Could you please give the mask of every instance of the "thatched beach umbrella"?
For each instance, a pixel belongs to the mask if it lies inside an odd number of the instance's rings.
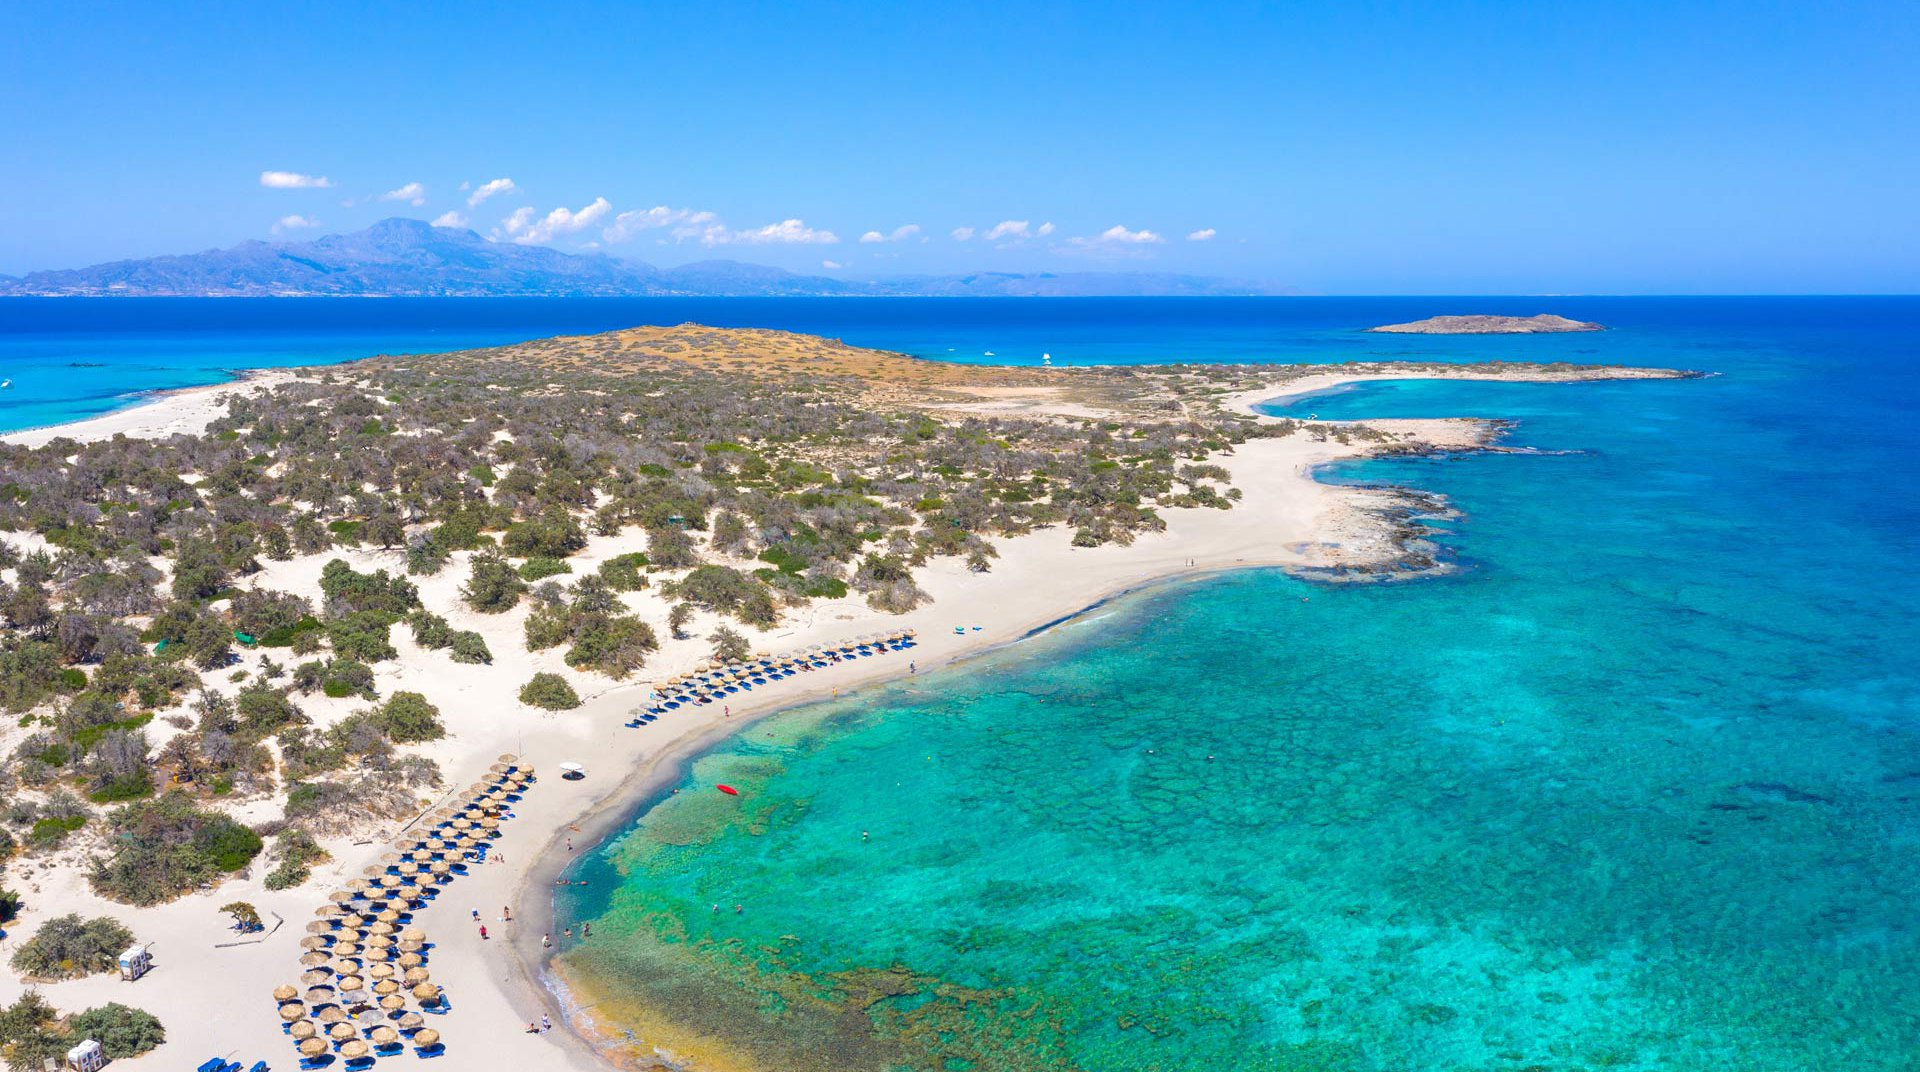
[[[436,1030],[429,1028],[422,1028],[414,1034],[412,1041],[417,1048],[424,1049],[433,1047],[440,1042],[440,1035]]]
[[[278,1013],[283,1021],[291,1022],[303,1018],[307,1012],[305,1006],[298,1002],[288,1002],[279,1006]]]
[[[333,932],[336,928],[335,922],[326,920],[314,920],[307,925],[306,930],[309,934],[318,935]]]
[[[329,940],[316,934],[302,938],[298,944],[300,948],[316,951],[327,947],[331,944]]]
[[[364,989],[365,983],[363,978],[357,975],[347,975],[340,978],[337,985],[340,991],[349,992]]]
[[[409,966],[403,977],[404,983],[411,987],[427,981],[430,976],[427,968],[416,966]]]
[[[329,1005],[316,1011],[314,1015],[316,1019],[324,1023],[331,1024],[341,1022],[347,1018],[347,1013],[336,1005]]]
[[[370,878],[384,873],[384,867],[377,864],[365,866],[362,871],[363,876]]]
[[[274,989],[272,994],[276,1002],[284,1003],[290,1001],[296,997],[299,991],[289,984],[282,984]]]
[[[400,858],[400,852],[387,852],[382,855],[379,860],[380,864],[390,865],[397,863]]]
[[[369,937],[365,944],[369,950],[386,950],[394,944],[394,940],[389,935],[377,934]]]
[[[399,937],[403,942],[424,942],[427,936],[423,930],[417,927],[409,927],[400,932]]]
[[[359,893],[364,891],[369,887],[369,883],[363,878],[357,878],[349,881],[344,885],[344,889],[352,893]]]
[[[328,954],[316,950],[302,955],[299,959],[299,963],[305,967],[320,967],[324,965],[331,959]]]
[[[435,861],[428,867],[431,873],[444,881],[450,872],[450,865],[445,861]]]
[[[392,1027],[387,1025],[381,1025],[374,1028],[370,1035],[371,1041],[377,1046],[389,1046],[399,1042],[398,1032]]]
[[[410,1012],[402,1016],[397,1022],[398,1028],[402,1031],[409,1031],[416,1030],[424,1026],[424,1018],[420,1013]]]
[[[390,979],[384,979],[373,984],[373,992],[381,997],[399,993],[400,985]]]
[[[337,976],[348,977],[358,975],[362,968],[362,961],[356,957],[337,957],[331,963],[330,968]]]
[[[413,852],[409,855],[410,861],[416,865],[426,863],[431,861],[433,854],[431,849],[423,847]],[[402,870],[405,872],[405,868],[403,864]]]
[[[353,1024],[342,1020],[331,1025],[326,1032],[334,1041],[357,1040],[357,1030]]]
[[[354,1038],[343,1043],[339,1050],[341,1056],[349,1060],[354,1060],[365,1057],[369,1052],[369,1047],[365,1040]]]
[[[315,1005],[324,1004],[335,999],[334,987],[322,985],[309,988],[304,995],[306,1001]]]
[[[398,921],[400,917],[399,913],[391,909],[385,909],[378,913],[376,918],[380,922],[391,924]]]
[[[393,993],[379,999],[379,1004],[382,1009],[391,1012],[395,1012],[405,1007],[405,1000],[399,993]]]
[[[333,978],[333,972],[318,967],[303,973],[300,978],[303,985],[314,986],[324,985]],[[276,997],[280,996],[276,990]]]
[[[430,1005],[438,1002],[440,994],[439,988],[431,982],[422,982],[412,987],[411,992],[417,1001],[424,1005]]]
[[[352,941],[338,943],[331,951],[335,958],[343,958],[356,956],[360,951],[360,945]]]
[[[395,970],[391,964],[383,963],[376,963],[366,970],[367,976],[376,980],[387,980],[394,974]]]
[[[309,1037],[300,1041],[297,1046],[298,1051],[305,1057],[312,1058],[325,1054],[328,1048],[326,1043],[319,1038]]]
[[[496,774],[504,774],[509,772],[511,768],[506,763],[500,762],[496,762],[488,768],[489,773]]]
[[[404,951],[397,959],[396,963],[403,969],[415,968],[423,963],[424,959],[417,950],[420,946],[420,943],[401,942],[400,946]],[[408,950],[408,946],[415,947]]]
[[[304,1019],[292,1022],[289,1026],[289,1033],[297,1042],[313,1038],[317,1033],[318,1029],[311,1021]]]

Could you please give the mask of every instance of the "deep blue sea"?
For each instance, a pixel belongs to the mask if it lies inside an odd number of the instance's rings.
[[[1463,568],[1447,577],[1386,585],[1329,587],[1259,570],[1150,589],[996,655],[771,719],[694,763],[679,788],[581,861],[593,884],[559,907],[568,921],[595,919],[593,938],[560,956],[564,973],[652,1042],[768,1068],[1186,1070],[1700,1070],[1800,1072],[1920,1069],[1920,365],[1909,337],[1920,299],[1393,299],[1155,301],[245,302],[0,302],[0,373],[42,393],[0,419],[14,427],[111,403],[108,389],[207,381],[221,368],[425,349],[684,318],[811,331],[942,359],[1031,361],[1519,359],[1678,365],[1714,373],[1707,379],[1552,386],[1403,382],[1359,386],[1280,409],[1329,417],[1478,415],[1516,420],[1507,442],[1539,451],[1366,462],[1329,470],[1326,479],[1410,484],[1448,495],[1463,515],[1436,528]],[[1450,312],[1556,312],[1613,326],[1599,335],[1445,338],[1360,335],[1365,325]],[[61,397],[60,382],[102,384],[93,398]],[[74,360],[122,370],[59,372]]]

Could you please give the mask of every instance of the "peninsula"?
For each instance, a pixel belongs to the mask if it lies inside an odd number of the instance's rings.
[[[1528,317],[1477,315],[1443,315],[1412,322],[1378,326],[1366,330],[1377,333],[1416,334],[1529,334],[1586,332],[1606,330],[1598,323],[1578,321],[1552,314],[1542,314]]]
[[[1474,419],[1303,421],[1259,414],[1254,403],[1365,379],[1426,377],[1553,381],[1690,376],[1662,369],[1510,363],[1016,368],[940,364],[799,334],[683,325],[267,373],[73,425],[0,437],[0,699],[8,800],[0,832],[12,920],[0,1004],[34,987],[49,1009],[127,1018],[182,1068],[212,1053],[283,1067],[339,1007],[330,978],[365,964],[397,1018],[431,1014],[430,1037],[464,1067],[593,1068],[601,1058],[699,1050],[673,1026],[572,1019],[547,988],[543,926],[555,872],[635,795],[672,780],[686,756],[770,710],[973,655],[1123,590],[1183,573],[1273,565],[1332,580],[1368,580],[1439,568],[1409,517],[1445,507],[1423,493],[1317,483],[1317,466],[1367,455],[1493,447],[1498,425]],[[873,635],[918,637],[910,653],[786,660],[806,666],[713,702],[649,714],[667,684],[758,656],[846,648]],[[153,949],[159,984],[119,984],[114,958],[136,939]],[[527,1031],[544,1013],[591,1036]],[[49,1029],[29,1040],[53,1057],[64,1036]]]

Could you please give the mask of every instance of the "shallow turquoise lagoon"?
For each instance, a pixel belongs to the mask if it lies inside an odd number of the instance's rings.
[[[1324,586],[1255,571],[1141,593],[996,655],[839,703],[782,714],[695,763],[679,790],[581,863],[592,884],[559,908],[595,930],[561,962],[590,995],[616,995],[668,1045],[697,1036],[767,1068],[1910,1070],[1920,1049],[1920,767],[1913,386],[1905,345],[1890,333],[1834,328],[1719,351],[1710,380],[1565,386],[1387,383],[1311,398],[1279,413],[1516,417],[1508,444],[1537,450],[1342,466],[1327,479],[1406,483],[1446,493],[1465,515],[1442,526],[1457,572],[1392,586]]]

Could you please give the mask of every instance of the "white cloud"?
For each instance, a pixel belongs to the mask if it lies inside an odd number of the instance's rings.
[[[468,200],[469,207],[476,207],[494,195],[499,194],[513,192],[518,189],[512,179],[503,177],[489,181],[474,189]]]
[[[821,265],[824,269],[837,270],[845,267],[842,263],[831,260],[822,260]]]
[[[259,182],[263,187],[285,189],[308,188],[326,188],[332,186],[331,180],[323,176],[315,176],[292,172],[267,170],[260,173]]]
[[[425,203],[425,187],[420,182],[410,182],[401,187],[381,195],[379,201],[404,201],[418,208]]]
[[[1213,239],[1217,233],[1216,229],[1212,228],[1205,228],[1190,232],[1187,236],[1187,241],[1207,241]]]
[[[875,243],[903,241],[921,234],[921,228],[915,224],[908,224],[895,228],[892,232],[884,234],[878,231],[868,231],[861,236],[859,241],[863,243]]]
[[[611,211],[611,204],[602,196],[577,211],[563,207],[555,208],[537,222],[533,221],[534,209],[524,206],[502,221],[502,230],[517,244],[535,244],[548,242],[560,235],[577,233],[594,225]]]
[[[1030,221],[1022,220],[1006,220],[997,224],[987,232],[985,237],[987,241],[995,241],[1005,238],[1012,238],[1016,239],[1028,237]]]
[[[625,242],[648,230],[670,228],[672,236],[678,240],[699,237],[707,225],[714,223],[717,218],[713,212],[657,206],[646,210],[630,210],[618,214],[601,235],[609,243]]]
[[[1147,247],[1164,243],[1165,239],[1157,233],[1147,229],[1130,230],[1123,225],[1115,225],[1096,236],[1071,238],[1053,248],[1062,252],[1106,256],[1142,257],[1151,255]]]
[[[1099,237],[1100,241],[1127,244],[1156,244],[1164,242],[1163,238],[1155,232],[1145,229],[1130,231],[1123,225],[1116,225],[1101,233]]]
[[[840,239],[831,231],[814,229],[806,226],[803,220],[792,218],[749,231],[726,232],[724,228],[708,228],[702,235],[702,242],[710,246],[730,242],[749,244],[836,244]]]
[[[452,228],[464,228],[468,226],[468,218],[453,210],[449,210],[434,219],[430,224],[435,227]]]
[[[1050,222],[1045,222],[1035,231],[1035,235],[1039,237],[1045,237],[1053,234],[1056,229],[1054,224]]]
[[[963,226],[954,228],[950,233],[954,240],[963,242],[971,240],[974,236],[975,232],[975,228]]]
[[[294,214],[284,216],[276,221],[272,229],[274,233],[278,234],[288,231],[313,228],[319,226],[319,221],[311,217]]]

